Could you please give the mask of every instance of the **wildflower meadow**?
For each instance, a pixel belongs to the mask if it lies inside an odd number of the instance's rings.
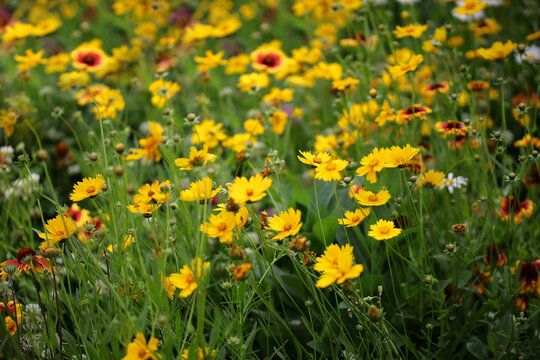
[[[540,218],[539,214],[540,148],[540,1],[534,0],[45,0],[0,0],[0,315],[0,359],[185,359],[537,359],[540,353]]]

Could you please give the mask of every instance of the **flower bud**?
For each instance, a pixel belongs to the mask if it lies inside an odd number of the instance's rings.
[[[372,304],[369,308],[368,312],[368,316],[371,321],[375,323],[381,321],[383,317],[383,311],[377,307],[373,305]]]

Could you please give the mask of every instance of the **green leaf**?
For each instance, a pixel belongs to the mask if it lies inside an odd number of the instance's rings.
[[[377,287],[380,285],[384,285],[385,279],[385,275],[377,275],[363,274],[360,280],[360,285],[362,293],[365,296],[369,295],[372,296],[377,293]]]
[[[321,221],[316,222],[313,228],[313,232],[320,241],[324,242],[328,245],[332,243],[334,239],[337,226],[337,219],[334,217],[329,217],[322,219],[322,228],[321,225]]]
[[[475,357],[479,359],[487,359],[488,357],[488,349],[486,345],[477,337],[473,337],[466,343],[466,347],[469,352]]]

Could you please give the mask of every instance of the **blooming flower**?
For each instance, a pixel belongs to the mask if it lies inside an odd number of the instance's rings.
[[[463,4],[455,9],[455,14],[462,15],[471,15],[475,14],[479,11],[483,10],[487,5],[487,3],[479,0],[465,0]]]
[[[157,352],[159,343],[158,339],[151,337],[147,343],[145,338],[142,333],[137,333],[134,340],[127,346],[126,355],[122,360],[144,360],[151,359],[156,360],[161,357]]]
[[[195,56],[194,59],[198,64],[197,67],[200,72],[207,72],[212,69],[220,65],[226,64],[226,61],[222,59],[225,52],[222,51],[215,54],[210,50],[207,50],[204,57],[199,56]]]
[[[203,205],[207,199],[211,199],[216,196],[219,191],[221,190],[221,186],[212,191],[213,183],[209,177],[205,177],[200,180],[190,184],[190,188],[182,191],[180,195],[180,200],[185,201],[198,201]]]
[[[265,73],[250,73],[246,74],[242,74],[239,79],[237,86],[242,92],[251,92],[259,88],[267,88],[270,84],[270,80],[269,76]]]
[[[428,26],[427,25],[411,24],[410,25],[404,26],[396,26],[396,28],[393,32],[396,38],[398,39],[406,37],[420,38],[424,31],[427,30]]]
[[[444,182],[445,175],[444,172],[437,171],[433,170],[429,170],[426,172],[424,172],[419,176],[417,184],[417,188],[422,186],[431,187],[439,187],[443,186]]]
[[[218,351],[214,350],[210,350],[209,346],[204,348],[198,348],[197,351],[197,356],[192,358],[199,360],[209,360],[215,357]],[[185,349],[180,356],[180,360],[186,360],[191,359],[190,354],[189,348]]]
[[[449,173],[446,178],[443,179],[443,185],[440,186],[441,190],[443,188],[447,188],[450,193],[452,194],[454,190],[455,189],[459,189],[463,186],[467,186],[468,179],[464,177],[460,176],[454,178],[453,173]]]
[[[422,63],[424,59],[423,55],[419,54],[413,55],[408,59],[403,61],[398,61],[397,65],[387,67],[388,71],[391,75],[394,80],[412,71],[416,70],[418,66]]]
[[[10,301],[6,304],[0,302],[0,312],[4,313],[5,317],[4,316],[5,321],[6,329],[10,334],[10,335],[14,335],[21,323],[23,319],[23,315],[22,304],[16,304],[15,306],[13,301]],[[11,317],[16,315],[16,321]]]
[[[20,71],[26,71],[40,64],[43,64],[47,61],[41,57],[44,55],[44,50],[41,50],[35,53],[31,49],[27,49],[24,56],[19,55],[15,55],[14,59],[18,62],[17,66]]]
[[[163,138],[163,129],[159,123],[151,121],[149,122],[150,136],[146,138],[139,140],[139,145],[143,148],[136,148],[130,149],[129,154],[123,158],[128,161],[138,160],[144,158],[145,162],[152,160],[159,162],[161,160],[162,156],[159,150],[159,145]]]
[[[159,108],[163,108],[168,100],[174,96],[181,88],[179,84],[175,82],[170,81],[166,81],[160,78],[150,83],[149,90],[152,94],[151,100],[151,104]]]
[[[239,280],[244,279],[245,276],[248,271],[254,267],[251,263],[243,263],[237,266],[231,266],[228,271],[233,271],[234,273],[232,280]]]
[[[300,150],[299,149],[300,154],[304,157],[302,157],[298,155],[297,157],[302,163],[310,165],[314,167],[316,167],[330,160],[331,158],[330,154],[329,154],[325,152],[319,153],[316,155],[314,155],[310,152],[304,152]]]
[[[112,119],[116,118],[118,111],[122,111],[125,107],[125,103],[120,91],[121,90],[116,89],[112,89],[105,87],[98,94],[94,94],[94,98],[97,106],[92,109],[95,114],[96,119]]]
[[[346,217],[342,219],[338,219],[338,223],[347,227],[353,227],[358,225],[359,224],[370,214],[371,210],[370,208],[359,208],[354,211],[355,212],[350,211],[346,211],[344,215]]]
[[[296,235],[299,231],[302,225],[301,221],[301,214],[300,210],[294,210],[293,208],[289,208],[287,211],[283,211],[278,215],[276,215],[268,219],[268,226],[265,228],[278,232],[271,240],[279,240]]]
[[[315,179],[324,180],[322,181],[330,182],[336,180],[340,180],[342,177],[340,171],[344,170],[348,165],[350,163],[346,160],[338,159],[331,159],[316,166],[315,171]]]
[[[36,252],[30,248],[25,248],[20,250],[17,254],[17,259],[13,260],[8,260],[0,263],[0,268],[2,269],[6,266],[13,265],[17,268],[16,273],[19,273],[23,271],[27,273],[27,274],[34,269],[41,273],[42,273],[46,270],[51,271],[51,266],[50,262],[41,256],[36,254]]]
[[[314,267],[316,271],[323,272],[316,284],[317,287],[322,288],[328,287],[333,283],[342,284],[345,280],[359,277],[364,270],[364,266],[360,264],[353,265],[354,259],[352,246],[348,244],[341,247],[336,244],[331,244],[326,249],[323,255],[317,258]]]
[[[377,206],[385,204],[391,197],[389,191],[385,189],[380,190],[377,194],[373,193],[373,192],[361,189],[357,192],[352,192],[354,199],[360,204],[364,206]]]
[[[182,290],[178,296],[187,297],[192,294],[202,280],[206,274],[207,270],[210,266],[210,262],[205,262],[199,257],[192,260],[191,266],[185,265],[183,267],[180,271],[180,273],[174,273],[169,276],[169,280],[171,284],[178,288]]]
[[[243,177],[239,178],[237,177],[234,182],[229,188],[229,196],[237,205],[242,205],[248,202],[255,202],[260,200],[266,196],[266,190],[272,185],[272,181],[269,177],[263,178],[261,174],[257,174],[249,179]]]
[[[233,240],[233,230],[236,225],[236,217],[234,213],[229,211],[223,211],[216,215],[210,215],[208,222],[200,225],[200,231],[206,233],[209,237],[218,238],[221,243],[227,244],[231,244]]]
[[[512,217],[515,224],[521,223],[525,217],[529,217],[532,215],[534,208],[534,204],[531,200],[527,200],[521,201],[513,196],[509,196],[501,199],[501,207],[499,210],[499,216],[503,222],[508,222]]]
[[[227,137],[226,133],[222,130],[223,124],[219,123],[215,123],[215,121],[210,119],[205,119],[199,124],[194,125],[194,132],[191,138],[192,143],[196,145],[203,144],[211,150],[218,146],[219,142],[224,141]]]
[[[376,222],[376,223],[371,225],[368,234],[370,236],[377,240],[385,240],[393,238],[401,234],[402,230],[395,227],[395,223],[392,221],[388,221],[381,219]]]
[[[387,149],[383,148],[379,149],[374,147],[373,152],[363,157],[360,162],[362,166],[355,171],[359,176],[363,176],[367,174],[366,178],[369,182],[374,183],[378,180],[376,174],[386,167],[386,163]]]
[[[406,166],[408,162],[409,162],[419,153],[420,149],[412,147],[411,145],[407,144],[405,147],[393,146],[387,151],[386,162],[386,167],[393,167],[402,168]]]
[[[487,49],[483,48],[478,49],[477,54],[482,58],[486,60],[495,61],[500,61],[507,57],[518,45],[509,40],[504,44],[499,41],[493,43],[491,47]]]
[[[255,70],[261,71],[265,71],[269,73],[275,73],[281,70],[285,64],[286,58],[285,54],[280,50],[270,45],[270,46],[263,45],[251,53],[252,65]]]
[[[194,147],[191,147],[189,153],[189,158],[179,158],[175,159],[175,165],[179,167],[179,170],[191,170],[195,167],[202,166],[209,162],[214,162],[217,157],[215,154],[208,153],[208,148],[205,144],[202,150],[198,150]]]
[[[73,191],[70,195],[70,201],[79,201],[83,200],[87,198],[92,198],[98,195],[105,185],[105,182],[101,174],[97,174],[95,178],[85,178],[81,181],[76,183],[73,188]]]
[[[58,214],[55,218],[49,219],[45,225],[46,233],[39,233],[38,236],[43,239],[47,240],[41,243],[40,248],[53,245],[65,239],[66,239],[77,231],[77,227],[75,223],[69,215],[65,214]]]

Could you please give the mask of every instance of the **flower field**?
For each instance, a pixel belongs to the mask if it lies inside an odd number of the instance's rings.
[[[535,0],[243,0],[50,0],[0,1],[0,292],[0,359],[534,359],[540,352],[540,229],[539,222],[540,140],[540,3]]]

